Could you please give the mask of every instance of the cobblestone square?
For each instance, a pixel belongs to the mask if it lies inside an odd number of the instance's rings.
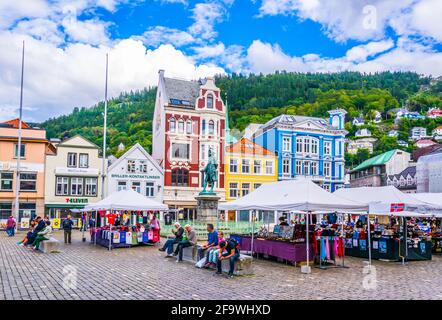
[[[404,266],[398,263],[377,261],[373,262],[376,272],[376,281],[364,289],[364,259],[347,258],[346,263],[349,268],[337,268],[322,270],[314,267],[309,275],[301,274],[299,268],[261,259],[255,261],[255,275],[230,279],[214,275],[213,271],[198,269],[189,263],[176,264],[175,259],[165,259],[163,253],[158,251],[156,247],[139,247],[127,249],[118,249],[108,252],[105,248],[81,241],[81,232],[73,231],[73,245],[62,245],[59,253],[43,254],[15,245],[24,233],[9,239],[3,232],[0,236],[0,300],[29,300],[42,299],[46,300],[147,299],[242,299],[250,300],[263,299],[315,299],[319,300],[334,299],[342,300],[353,299],[442,299],[442,256],[434,256],[432,261],[411,262]],[[62,232],[57,232],[53,235],[62,241]]]

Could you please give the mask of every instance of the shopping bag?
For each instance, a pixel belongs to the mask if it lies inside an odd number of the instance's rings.
[[[138,242],[143,242],[143,232],[138,232],[137,234],[137,238]]]
[[[143,239],[142,242],[147,243],[149,241],[148,237],[148,233],[146,230],[144,233],[143,231],[142,237],[143,235]]]
[[[132,232],[127,232],[126,235],[126,244],[132,244]]]
[[[132,243],[133,245],[137,245],[138,243],[138,234],[137,232],[133,232],[132,235]]]
[[[120,243],[120,233],[118,232],[113,232],[113,243]]]
[[[153,242],[156,243],[160,241],[160,230],[155,230],[153,233]]]
[[[203,268],[206,263],[206,257],[203,257],[202,259],[198,261],[195,265],[197,268]]]

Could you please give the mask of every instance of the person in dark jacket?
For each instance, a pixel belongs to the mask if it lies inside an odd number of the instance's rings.
[[[184,232],[184,228],[182,227],[181,227],[180,223],[176,222],[175,225],[176,230],[172,229],[172,233],[173,233],[175,237],[167,240],[163,246],[163,247],[158,250],[161,251],[165,251],[167,252],[167,256],[174,256],[172,255],[173,249],[173,245],[182,241],[183,236]]]
[[[43,230],[46,226],[46,224],[44,220],[39,216],[37,216],[37,217],[35,220],[37,225],[36,226],[32,233],[28,238],[26,245],[33,245],[35,239],[38,233]]]
[[[65,244],[71,244],[71,235],[73,226],[73,222],[70,215],[68,215],[66,219],[63,221],[62,225],[64,232],[64,240]]]
[[[236,260],[240,257],[240,253],[239,251],[237,242],[233,239],[229,239],[229,240],[224,241],[219,244],[222,253],[219,258],[217,262],[217,270],[216,274],[222,274],[222,260],[229,260],[229,271],[228,275],[229,277],[233,277],[234,272],[234,268]]]

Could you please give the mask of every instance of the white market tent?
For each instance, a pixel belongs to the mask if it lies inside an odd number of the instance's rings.
[[[321,212],[367,212],[368,208],[368,204],[359,203],[354,201],[341,198],[333,194],[328,192],[308,179],[304,178],[298,178],[296,179],[264,184],[254,191],[239,199],[231,202],[220,204],[218,210],[257,210],[290,211],[303,211],[306,216],[306,223],[309,224],[309,214]],[[310,273],[309,258],[309,235],[307,226],[306,231],[306,248],[307,266],[304,272]],[[252,253],[253,251],[253,231],[252,233]]]
[[[223,203],[219,205],[219,210],[256,210],[301,211],[308,212],[312,211],[331,212],[366,212],[368,209],[368,204],[341,198],[325,190],[308,179],[300,178],[296,179],[264,184],[254,191],[239,199],[231,202]]]
[[[161,211],[168,210],[168,206],[148,198],[135,191],[131,189],[127,189],[129,190],[124,190],[113,193],[104,199],[96,203],[90,204],[85,207],[82,211],[116,210],[123,210],[134,211],[138,210]]]
[[[413,196],[413,197],[423,202],[425,202],[433,205],[438,206],[442,208],[442,193],[415,193],[411,195]]]

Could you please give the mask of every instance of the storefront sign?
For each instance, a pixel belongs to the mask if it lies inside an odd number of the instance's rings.
[[[86,198],[66,198],[66,203],[79,204],[86,204],[90,201]]]
[[[59,175],[79,175],[98,176],[99,174],[99,170],[94,168],[74,168],[62,167],[58,167],[55,169],[55,173]]]
[[[61,219],[59,218],[55,218],[51,220],[51,224],[53,229],[60,229],[61,223]]]
[[[134,179],[151,180],[159,180],[160,178],[160,176],[156,176],[140,174],[113,174],[112,173],[111,178],[120,179]]]

